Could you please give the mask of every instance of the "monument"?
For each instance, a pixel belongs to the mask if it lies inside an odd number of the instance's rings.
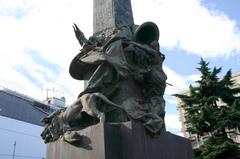
[[[77,39],[82,47],[81,51],[71,62],[69,71],[71,76],[78,80],[83,80],[87,81],[84,91],[80,93],[78,98],[74,103],[67,107],[58,111],[43,119],[45,124],[45,128],[41,135],[46,143],[48,143],[47,154],[47,159],[78,159],[76,158],[91,159],[95,158],[102,159],[175,159],[179,158],[192,159],[192,154],[190,142],[185,139],[165,131],[164,115],[165,117],[165,103],[163,96],[166,86],[166,81],[167,77],[161,67],[165,57],[160,51],[159,42],[159,31],[157,25],[152,22],[147,22],[139,26],[134,24],[130,0],[94,0],[94,35],[87,39],[75,23],[73,26]]]

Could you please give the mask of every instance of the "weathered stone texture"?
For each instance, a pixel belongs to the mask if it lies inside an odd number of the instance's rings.
[[[131,5],[131,1],[129,0],[94,0],[94,7],[93,12],[94,10],[93,23],[93,32],[96,33],[97,33],[109,28],[125,26],[131,26],[134,24],[132,10]]]

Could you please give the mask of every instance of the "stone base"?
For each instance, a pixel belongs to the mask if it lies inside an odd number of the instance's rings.
[[[147,133],[142,125],[136,122],[127,122],[125,123],[113,124],[109,123],[99,124],[87,128],[81,131],[81,135],[83,135],[81,142],[77,145],[74,146],[60,139],[58,141],[47,144],[47,159],[193,159],[192,147],[190,141],[182,137],[174,135],[169,132],[164,132],[161,136],[157,137],[152,137]]]

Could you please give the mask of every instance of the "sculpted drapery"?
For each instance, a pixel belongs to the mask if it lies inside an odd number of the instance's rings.
[[[167,77],[162,69],[162,64],[164,60],[164,55],[160,53],[158,39],[158,31],[157,27],[154,23],[148,22],[140,26],[134,33],[130,27],[126,27],[115,29],[111,32],[104,33],[92,37],[86,40],[82,50],[73,60],[70,66],[70,73],[73,78],[80,80],[88,80],[88,84],[83,92],[81,92],[77,100],[72,104],[66,108],[58,111],[43,120],[45,123],[45,129],[42,135],[46,142],[54,141],[66,132],[82,129],[88,126],[98,123],[99,121],[106,122],[125,122],[131,120],[136,120],[142,123],[150,134],[160,134],[165,128],[164,120],[165,110],[165,103],[163,96],[165,90]],[[151,40],[146,37],[142,39],[144,32],[144,28],[153,27],[155,32]]]

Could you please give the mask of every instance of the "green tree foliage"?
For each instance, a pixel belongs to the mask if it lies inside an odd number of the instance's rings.
[[[192,125],[188,130],[189,132],[201,136],[205,134],[210,134],[210,137],[205,141],[203,145],[199,148],[195,150],[195,157],[198,159],[240,159],[240,151],[238,145],[231,140],[228,136],[233,133],[236,133],[232,130],[240,127],[240,88],[233,88],[234,84],[232,77],[231,70],[228,71],[223,78],[219,79],[218,75],[221,71],[221,68],[216,68],[210,69],[207,62],[201,59],[199,68],[196,68],[200,71],[201,75],[200,80],[196,81],[196,86],[189,85],[189,94],[185,95],[179,94],[174,94],[182,100],[184,104],[184,108],[186,112],[186,123]]]

